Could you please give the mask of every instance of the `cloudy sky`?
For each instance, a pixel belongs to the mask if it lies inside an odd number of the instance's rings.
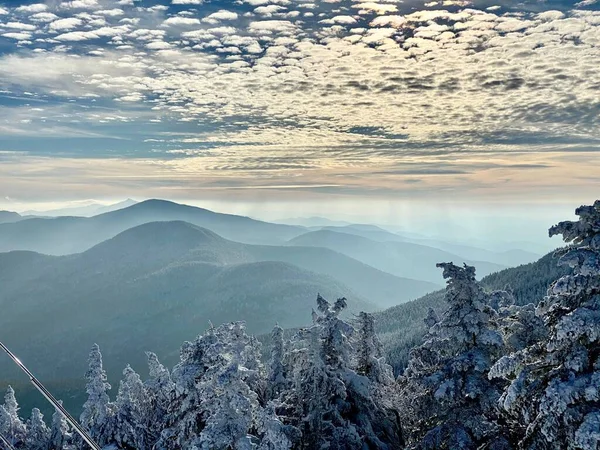
[[[269,202],[358,202],[427,201],[562,203],[576,205],[593,200],[600,186],[600,4],[597,0],[509,2],[450,0],[424,2],[416,0],[170,0],[80,0],[34,3],[0,0],[0,207],[78,200],[157,197],[185,200]]]

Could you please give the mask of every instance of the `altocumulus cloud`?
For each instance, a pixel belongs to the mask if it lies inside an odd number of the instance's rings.
[[[277,177],[306,177],[298,185],[330,185],[327,178],[336,177],[335,186],[346,183],[352,192],[376,184],[378,193],[414,192],[416,181],[424,191],[455,185],[467,192],[469,182],[484,195],[509,176],[514,185],[550,190],[559,166],[554,160],[561,151],[588,151],[600,141],[600,106],[597,93],[600,86],[600,14],[590,2],[558,10],[540,10],[538,6],[487,8],[461,1],[405,6],[401,1],[336,1],[246,0],[238,2],[175,0],[149,7],[140,2],[105,0],[75,0],[48,4],[5,5],[0,8],[0,102],[7,113],[2,115],[0,150],[10,150],[12,135],[32,142],[30,151],[16,159],[26,166],[40,156],[33,143],[40,129],[46,137],[106,139],[107,144],[116,138],[132,141],[130,153],[114,146],[110,167],[126,157],[142,159],[140,179],[147,179],[152,160],[161,167],[160,176],[172,176],[186,186],[200,175],[209,187],[212,179],[227,176],[259,186],[262,178],[272,187]],[[67,141],[46,144],[44,158],[72,157]],[[415,162],[442,166],[450,158],[459,166],[450,170],[414,170]],[[575,159],[564,173],[577,173],[578,167]],[[575,177],[569,184],[575,190],[584,182]],[[517,166],[510,158],[517,153],[523,162]],[[79,158],[99,155],[79,151]],[[530,179],[535,167],[537,184]],[[511,139],[490,139],[491,134]],[[530,136],[544,136],[533,143]]]

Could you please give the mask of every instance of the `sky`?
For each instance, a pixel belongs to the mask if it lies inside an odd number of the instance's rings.
[[[0,0],[0,209],[23,209],[32,205],[61,205],[89,199],[164,198],[215,205],[244,205],[246,213],[270,204],[284,217],[332,211],[356,214],[377,206],[376,217],[399,216],[405,208],[483,205],[485,210],[515,205],[528,212],[530,205],[569,205],[568,210],[597,197],[600,185],[600,1],[563,1],[371,0],[141,0],[52,0],[42,3]]]

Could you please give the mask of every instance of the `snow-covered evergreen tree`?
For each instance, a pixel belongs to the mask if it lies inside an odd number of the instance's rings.
[[[193,342],[185,342],[180,353],[180,362],[173,370],[172,378],[175,383],[175,397],[169,412],[168,428],[164,430],[158,444],[158,448],[172,449],[239,449],[252,448],[252,442],[259,442],[259,437],[256,428],[257,417],[260,410],[257,390],[264,390],[264,380],[256,349],[257,341],[246,335],[243,322],[234,322],[216,328],[212,327]]]
[[[296,442],[300,442],[299,430],[291,425],[284,425],[281,419],[277,416],[274,403],[269,403],[265,408],[261,408],[257,415],[256,424],[260,434],[260,442],[257,450],[291,450]]]
[[[313,327],[300,332],[295,340],[303,340],[303,347],[295,344],[293,370],[293,387],[284,398],[284,403],[294,407],[289,409],[292,424],[301,430],[302,436],[299,448],[314,449],[359,449],[363,448],[384,449],[397,448],[399,443],[396,426],[382,406],[374,402],[373,397],[376,382],[356,372],[351,363],[360,359],[350,342],[355,332],[354,328],[339,317],[346,305],[346,298],[339,299],[332,305],[319,295],[317,299],[318,313],[313,311]],[[366,326],[362,352],[364,371],[373,363],[371,351],[377,346],[375,341],[369,342],[368,317],[362,316]]]
[[[175,385],[172,381],[170,371],[160,363],[156,354],[147,351],[148,365],[150,378],[144,383],[144,387],[147,403],[144,432],[145,436],[144,442],[150,448],[159,440],[161,433],[166,427],[168,419],[167,415],[172,401],[174,397]]]
[[[569,265],[574,272],[557,280],[549,287],[547,295],[537,308],[537,313],[544,321],[550,332],[547,340],[524,348],[500,359],[490,371],[490,377],[504,377],[512,382],[501,398],[502,406],[513,419],[515,426],[522,424],[524,431],[519,445],[524,448],[543,449],[578,449],[595,450],[600,449],[600,224],[600,200],[592,206],[582,206],[575,211],[580,220],[562,222],[549,229],[550,236],[562,234],[563,239],[571,245],[563,250],[559,263]]]
[[[51,432],[44,421],[42,414],[38,408],[34,408],[32,411],[31,417],[28,422],[25,448],[29,450],[48,450],[50,447]]]
[[[240,365],[236,355],[232,355],[232,360],[224,366],[214,366],[209,368],[203,380],[198,387],[205,400],[203,404],[205,420],[205,426],[196,442],[196,447],[208,450],[225,450],[229,449],[244,450],[252,448],[252,441],[249,433],[259,409],[257,394],[243,381],[243,373],[246,368]]]
[[[69,426],[64,416],[59,410],[55,410],[52,417],[52,424],[50,430],[50,450],[65,450],[72,449],[72,434],[69,430]],[[60,402],[62,406],[62,401],[60,401]]]
[[[80,424],[89,431],[92,438],[101,445],[106,444],[110,437],[109,425],[111,421],[114,410],[107,392],[111,387],[107,380],[107,376],[103,367],[102,356],[98,345],[94,344],[90,352],[88,362],[88,370],[86,373],[87,384],[85,389],[89,397],[83,406],[83,410],[80,417]]]
[[[271,336],[271,353],[268,367],[267,384],[267,396],[269,400],[278,398],[283,391],[288,387],[288,381],[286,375],[286,370],[284,362],[285,350],[283,336],[283,329],[277,324],[272,331]]]
[[[405,430],[410,448],[424,448],[475,449],[482,445],[492,445],[500,449],[505,443],[498,436],[499,428],[497,424],[496,402],[500,395],[500,386],[488,380],[487,375],[489,368],[501,353],[503,346],[502,337],[496,329],[497,314],[488,304],[488,298],[475,279],[475,268],[470,266],[459,267],[451,263],[442,263],[443,275],[448,281],[446,300],[450,306],[439,321],[433,320],[431,313],[428,317],[430,329],[424,343],[411,351],[409,364],[401,380],[404,408],[399,412],[404,415]]]
[[[11,386],[8,386],[4,399],[4,404],[0,408],[0,433],[15,447],[20,448],[23,446],[26,440],[27,432],[27,427],[19,415],[19,409],[14,390]]]
[[[153,443],[147,442],[146,435],[147,431],[146,426],[147,422],[146,417],[149,408],[148,399],[142,382],[138,374],[128,365],[123,372],[124,378],[120,383],[117,398],[114,404],[114,413],[111,417],[109,428],[110,438],[110,442],[123,449],[131,449],[150,448]]]

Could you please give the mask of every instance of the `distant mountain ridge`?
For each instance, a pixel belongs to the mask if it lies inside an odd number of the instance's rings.
[[[9,211],[0,211],[0,224],[5,223],[12,223],[18,221],[22,219],[21,215],[15,212]]]
[[[301,235],[289,241],[289,245],[297,245],[329,248],[356,259],[383,271],[399,276],[439,283],[440,275],[434,264],[440,261],[453,261],[460,264],[464,262],[478,267],[483,276],[506,268],[507,267],[485,261],[473,261],[457,255],[435,248],[409,242],[397,241],[380,242],[355,234],[350,234],[329,229],[323,229]],[[381,232],[372,228],[364,228],[367,232]]]
[[[0,224],[0,253],[15,250],[28,250],[53,255],[65,255],[84,251],[99,243],[111,238],[128,229],[148,222],[182,220],[209,229],[228,239],[246,243],[275,244],[284,242],[302,233],[304,228],[267,223],[241,216],[217,213],[204,209],[175,203],[163,200],[147,200],[122,209],[101,214],[90,218],[76,217],[36,218],[21,220],[18,225],[11,223]]]
[[[56,209],[37,211],[39,210],[29,210],[22,213],[23,216],[48,217],[72,216],[81,217],[89,217],[107,212],[113,211],[131,206],[138,202],[129,198],[126,200],[107,205],[94,201],[91,202],[82,206],[74,206]]]

